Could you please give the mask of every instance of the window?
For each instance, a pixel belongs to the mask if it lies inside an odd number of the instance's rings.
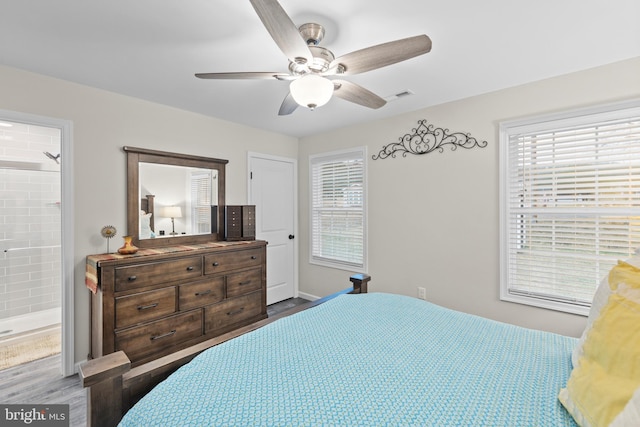
[[[191,223],[193,234],[204,234],[211,233],[211,225],[212,221],[211,214],[211,206],[214,202],[212,200],[212,189],[216,183],[212,181],[212,172],[192,171],[190,176],[191,196]]]
[[[617,260],[627,258],[640,248],[640,100],[586,110],[500,124],[501,235],[501,299],[581,314],[587,313],[597,286]]]
[[[365,184],[366,176],[365,147],[351,150],[321,154],[310,157],[311,215],[311,257],[310,262],[333,267],[361,271],[366,270],[366,188]]]

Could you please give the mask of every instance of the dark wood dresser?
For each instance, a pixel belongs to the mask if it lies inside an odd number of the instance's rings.
[[[123,349],[135,367],[176,351],[267,317],[266,306],[266,241],[214,242],[202,245],[167,247],[160,249],[143,249],[134,255],[124,256],[116,254],[87,256],[87,284],[93,279],[91,311],[91,359]]]

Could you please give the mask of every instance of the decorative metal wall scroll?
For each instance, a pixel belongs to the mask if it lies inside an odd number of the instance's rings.
[[[460,132],[450,133],[448,129],[438,128],[434,129],[434,125],[427,123],[426,119],[418,120],[418,127],[413,129],[411,133],[403,136],[399,138],[399,142],[387,144],[377,155],[372,156],[373,160],[384,159],[390,157],[395,158],[397,153],[402,153],[403,158],[408,154],[422,155],[430,153],[436,150],[442,153],[445,145],[450,145],[452,151],[460,147],[467,149],[478,147],[483,148],[489,145],[487,141],[479,142],[469,134]]]

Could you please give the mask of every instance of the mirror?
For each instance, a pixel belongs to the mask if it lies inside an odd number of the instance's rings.
[[[224,186],[226,160],[130,147],[122,147],[127,154],[127,216],[128,234],[132,236],[133,244],[141,248],[145,248],[184,244],[194,244],[218,240],[222,237],[222,213],[224,209]]]
[[[161,164],[140,162],[138,166],[140,210],[139,239],[160,238],[179,235],[208,234],[216,231],[216,224],[212,224],[211,210],[213,206],[217,205],[217,186],[218,170]],[[154,196],[151,201],[149,196]]]

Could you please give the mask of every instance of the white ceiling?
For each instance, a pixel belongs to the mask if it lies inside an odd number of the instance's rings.
[[[409,89],[414,95],[396,100],[375,111],[334,97],[328,104],[313,111],[299,107],[291,116],[278,116],[278,109],[288,90],[288,82],[273,80],[203,80],[193,77],[196,72],[254,71],[287,72],[287,59],[270,37],[248,0],[0,0],[0,63],[6,65],[280,133],[300,137],[391,116],[461,98],[640,56],[640,0],[377,0],[325,0],[314,2],[299,0],[279,0],[296,25],[313,21],[326,26],[326,35],[321,44],[338,56],[372,45],[425,33],[433,42],[433,50],[426,55],[366,73],[342,78],[358,83],[384,98]]]

